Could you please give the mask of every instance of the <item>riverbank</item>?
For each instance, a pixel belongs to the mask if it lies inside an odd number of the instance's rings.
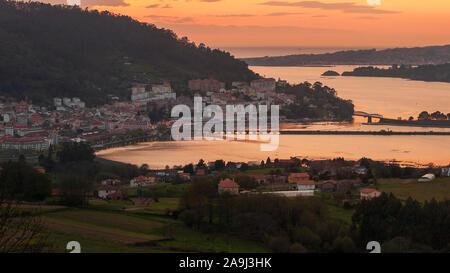
[[[424,127],[445,128],[450,128],[450,120],[401,120],[395,119],[381,118],[379,122],[369,123],[366,124],[370,125],[392,125],[399,126],[418,127]]]

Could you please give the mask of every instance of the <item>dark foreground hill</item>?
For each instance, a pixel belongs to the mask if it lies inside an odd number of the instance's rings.
[[[250,58],[242,59],[250,65],[271,66],[296,66],[319,65],[384,65],[403,64],[412,65],[435,64],[442,64],[450,62],[450,44],[443,46],[436,46],[409,48],[399,48],[380,50],[359,50],[341,51],[333,53],[319,54],[305,54],[282,56],[272,57]]]
[[[213,50],[201,44],[197,46],[186,38],[178,38],[172,31],[136,21],[129,17],[116,15],[107,12],[89,11],[74,7],[56,6],[34,2],[26,3],[0,0],[0,96],[31,100],[39,105],[49,103],[54,96],[76,96],[86,101],[89,106],[105,102],[107,94],[113,94],[123,98],[129,97],[129,87],[134,82],[150,83],[169,79],[177,91],[185,89],[188,79],[212,77],[222,81],[247,81],[259,77],[250,70],[245,62],[236,59],[228,53],[218,50]]]

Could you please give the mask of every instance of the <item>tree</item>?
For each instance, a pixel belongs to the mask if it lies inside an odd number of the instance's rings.
[[[269,248],[273,250],[274,252],[279,253],[288,253],[289,251],[290,246],[289,239],[286,237],[281,236],[277,236],[275,237],[269,238],[268,243]]]
[[[214,164],[214,166],[215,170],[220,171],[224,169],[225,167],[225,162],[222,160],[216,160]]]
[[[197,168],[206,168],[206,167],[205,163],[203,159],[200,159],[198,163],[197,164]]]
[[[187,165],[186,164],[183,168],[183,172],[185,173],[188,173],[193,174],[194,172],[194,168],[192,163],[191,163]]]
[[[62,163],[72,162],[87,161],[91,161],[95,158],[95,154],[93,149],[91,148],[89,144],[81,142],[80,143],[72,142],[65,142],[62,146],[61,150],[57,152],[57,156]]]
[[[91,181],[85,177],[74,174],[69,175],[62,175],[59,179],[59,188],[61,192],[61,203],[68,206],[78,207],[86,205],[88,202],[88,198],[89,194],[92,190],[93,185]]]
[[[200,213],[202,216],[207,218],[209,224],[212,224],[214,213],[214,209],[215,199],[218,195],[218,191],[217,186],[212,180],[207,177],[203,177],[199,178],[195,178],[189,185],[186,189],[186,193],[181,201],[182,206],[186,209],[193,209]]]
[[[44,175],[37,172],[23,161],[17,162],[9,162],[3,165],[3,169],[0,174],[0,253],[22,252],[42,252],[46,245],[47,233],[44,229],[43,222],[38,210],[31,211],[25,211],[19,206],[21,200],[32,201],[40,201],[50,195],[50,180]]]
[[[331,251],[333,252],[342,253],[353,253],[357,252],[357,249],[352,239],[348,237],[343,237],[345,238],[337,238],[333,243],[331,247]]]
[[[306,253],[308,252],[306,248],[302,245],[299,243],[295,243],[291,245],[289,252],[292,253]]]
[[[255,178],[252,177],[244,174],[238,174],[235,178],[235,182],[242,188],[247,190],[254,189],[257,187],[258,187],[258,183]]]
[[[420,113],[418,117],[418,120],[429,120],[430,118],[430,114],[426,111],[424,111]]]
[[[3,169],[0,173],[0,191],[2,195],[2,199],[21,201],[41,201],[50,196],[51,194],[51,181],[47,175],[38,172],[24,161],[13,162],[9,161],[3,165]]]

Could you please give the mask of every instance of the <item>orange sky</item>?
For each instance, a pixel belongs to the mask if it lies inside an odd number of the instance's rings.
[[[291,0],[281,1],[257,0],[81,0],[82,6],[128,15],[138,20],[153,23],[158,26],[172,29],[180,36],[186,36],[197,43],[202,42],[213,47],[248,46],[269,46],[348,47],[373,47],[416,46],[450,44],[450,0],[336,0],[302,1]],[[62,0],[46,0],[54,3]]]

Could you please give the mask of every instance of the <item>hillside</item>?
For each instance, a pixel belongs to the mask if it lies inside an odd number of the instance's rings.
[[[388,77],[403,78],[412,80],[431,81],[450,82],[450,63],[446,64],[438,65],[422,65],[417,67],[403,66],[393,66],[387,69],[383,69],[370,66],[371,67],[362,67],[356,68],[350,72],[344,72],[341,76],[357,76],[380,77]]]
[[[442,64],[450,62],[450,44],[443,46],[436,46],[409,48],[399,48],[380,50],[361,50],[341,51],[333,53],[319,54],[304,54],[283,56],[271,57],[249,58],[242,59],[250,65],[269,66],[296,66],[319,65],[382,65],[405,64],[412,65],[435,64]]]
[[[238,81],[248,81],[259,77],[249,69],[246,63],[236,59],[226,52],[211,49],[202,44],[196,45],[185,38],[179,38],[170,30],[157,28],[153,25],[139,22],[129,17],[103,12],[83,10],[77,7],[57,6],[35,2],[28,3],[0,0],[0,96],[31,100],[35,104],[48,104],[54,96],[76,96],[87,102],[88,106],[105,103],[107,94],[114,94],[124,99],[129,98],[129,88],[133,82],[153,83],[168,79],[177,92],[186,89],[187,79],[212,77],[225,82]]]

